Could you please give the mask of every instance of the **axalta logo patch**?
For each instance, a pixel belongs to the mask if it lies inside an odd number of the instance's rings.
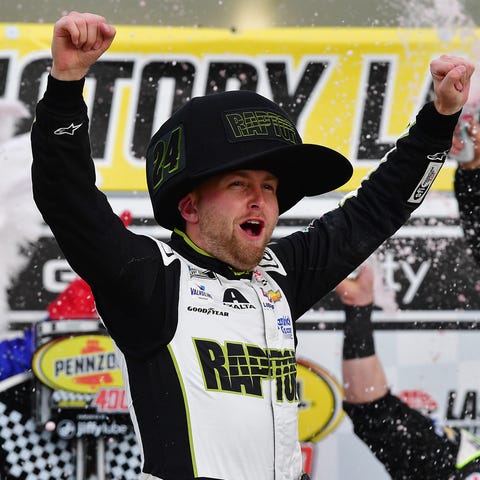
[[[100,389],[106,387],[123,387],[122,375],[119,368],[111,339],[105,335],[80,335],[73,337],[64,337],[53,340],[42,346],[34,355],[32,362],[32,369],[39,380],[52,389],[80,393],[95,393]]]
[[[231,308],[243,310],[250,309],[255,309],[255,306],[250,303],[237,289],[229,288],[225,290],[223,297],[223,304]]]
[[[342,401],[343,399],[343,391],[338,381],[327,371],[318,365],[302,359],[297,359],[297,388],[299,400],[299,440],[302,442],[317,442],[334,430],[338,425],[343,417]]]

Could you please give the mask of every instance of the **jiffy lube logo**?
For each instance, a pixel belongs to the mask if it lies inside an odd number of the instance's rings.
[[[72,337],[64,337],[53,340],[42,346],[34,355],[32,362],[32,367],[35,374],[42,383],[55,390],[61,390],[79,393],[95,393],[102,388],[109,387],[123,387],[122,375],[117,363],[117,359],[111,339],[105,335],[80,335]]]
[[[316,442],[322,439],[336,428],[340,422],[343,416],[342,404],[343,394],[342,388],[338,382],[329,372],[318,365],[302,359],[297,359],[297,389],[299,400],[299,440],[302,442]]]

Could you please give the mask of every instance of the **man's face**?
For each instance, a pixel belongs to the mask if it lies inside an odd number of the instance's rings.
[[[193,229],[193,239],[188,230],[189,226],[187,221],[187,233],[196,244],[210,254],[223,261],[240,271],[254,268],[262,258],[265,248],[270,239],[278,219],[278,204],[276,192],[278,185],[278,180],[274,175],[266,171],[258,170],[240,170],[215,176],[202,183],[192,194],[192,202],[196,208],[198,222]]]

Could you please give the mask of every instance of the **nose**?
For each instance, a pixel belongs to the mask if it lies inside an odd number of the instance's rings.
[[[264,199],[265,192],[261,185],[252,185],[249,191],[250,195],[249,196],[249,204],[250,208],[262,208],[265,204],[265,197]]]

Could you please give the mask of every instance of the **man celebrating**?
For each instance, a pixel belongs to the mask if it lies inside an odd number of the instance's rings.
[[[132,417],[143,453],[143,479],[297,480],[302,477],[302,459],[298,440],[295,347],[295,321],[335,286],[401,226],[422,201],[445,158],[460,111],[467,97],[473,64],[457,57],[443,56],[430,64],[437,99],[423,108],[414,124],[360,189],[340,207],[312,222],[309,228],[267,246],[279,215],[307,196],[318,195],[343,185],[351,175],[352,167],[342,155],[323,146],[303,144],[295,127],[278,105],[252,92],[226,92],[195,98],[178,110],[154,135],[146,151],[147,181],[155,218],[163,226],[174,231],[168,243],[130,233],[112,211],[104,195],[96,189],[93,163],[90,156],[87,110],[81,94],[87,69],[109,48],[116,32],[101,16],[73,12],[56,22],[52,44],[53,64],[44,98],[39,102],[32,132],[34,198],[72,268],[92,286],[98,311],[124,359],[124,376]]]

